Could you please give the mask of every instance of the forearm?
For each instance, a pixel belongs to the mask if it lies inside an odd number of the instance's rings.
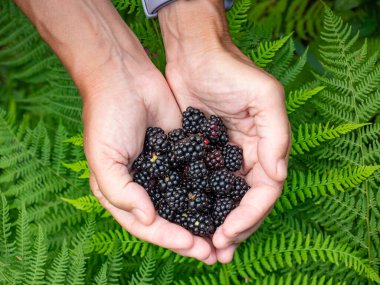
[[[228,30],[223,2],[220,0],[194,0],[190,1],[182,0],[177,0],[159,11],[159,19],[165,45],[168,63],[178,61],[187,56],[193,57],[213,49],[230,48],[232,43]]]
[[[107,69],[124,68],[126,72],[143,73],[146,68],[150,68],[149,59],[134,34],[125,24],[109,0],[28,0],[14,0],[34,24],[40,34],[61,60],[76,83],[80,87],[87,84],[87,79],[100,70],[107,73]]]

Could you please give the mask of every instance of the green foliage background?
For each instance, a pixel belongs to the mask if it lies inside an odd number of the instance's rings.
[[[276,76],[285,85],[287,109],[293,130],[293,146],[290,157],[289,174],[282,196],[261,228],[239,247],[231,264],[207,266],[192,259],[181,257],[169,251],[146,243],[130,235],[116,223],[91,194],[88,184],[88,171],[82,148],[81,101],[77,90],[61,64],[38,35],[31,24],[10,0],[0,1],[0,284],[267,284],[379,284],[380,226],[380,116],[379,24],[379,1],[352,0],[319,2],[298,0],[259,1],[237,0],[228,17],[231,34],[237,45],[259,66]],[[136,33],[158,67],[163,71],[165,57],[157,21],[145,20],[138,0],[113,0],[114,5]],[[350,23],[345,25],[341,17]]]

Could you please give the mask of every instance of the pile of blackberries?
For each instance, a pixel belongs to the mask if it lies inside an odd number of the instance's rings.
[[[228,144],[229,140],[227,130],[220,117],[212,115],[208,118],[198,109],[188,107],[183,114],[182,128],[173,130],[166,135],[162,128],[153,127],[147,128],[143,151],[134,162],[132,167],[135,171],[133,180],[145,188],[160,216],[187,229],[197,236],[209,236],[213,234],[216,228],[222,224],[229,213],[237,206],[244,195],[250,188],[242,177],[237,176],[233,173],[237,171],[242,167],[243,156],[241,147]]]

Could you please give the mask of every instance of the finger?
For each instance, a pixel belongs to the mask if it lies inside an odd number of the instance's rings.
[[[217,260],[222,263],[229,263],[233,260],[233,256],[238,244],[233,244],[228,247],[223,249],[218,249],[216,250]]]
[[[239,244],[250,236],[260,227],[264,220],[264,218],[259,221],[259,222],[249,229],[233,237],[225,235],[222,228],[221,227],[220,231],[216,232],[213,238],[213,243],[214,245],[218,250],[227,248],[233,244]]]
[[[110,159],[99,166],[95,165],[93,173],[98,185],[99,189],[106,199],[109,202],[118,208],[130,212],[138,218],[143,223],[147,225],[151,224],[154,220],[156,215],[154,207],[145,189],[136,183],[132,181],[132,177],[130,175],[126,166],[120,163],[118,163]]]
[[[252,227],[256,224],[268,214],[281,193],[281,189],[277,189],[266,185],[262,185],[260,186],[256,186],[249,190],[243,198],[239,206],[228,215],[224,223],[221,227],[224,234],[227,238],[235,238],[241,233],[247,230]]]
[[[189,249],[182,249],[172,250],[175,252],[181,255],[198,259],[198,260],[210,265],[214,264],[217,260],[215,250],[211,243],[205,239],[203,238],[198,237],[194,237],[194,242],[193,246]]]
[[[268,175],[273,179],[280,181],[286,180],[287,172],[287,160],[286,158],[290,143],[290,128],[285,106],[284,91],[280,84],[273,80],[273,83],[263,86],[258,95],[251,113],[254,118],[254,122],[257,128],[257,133],[260,138],[258,144],[258,157],[259,161]]]

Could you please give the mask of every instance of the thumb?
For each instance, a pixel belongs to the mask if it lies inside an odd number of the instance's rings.
[[[259,138],[258,145],[258,158],[259,162],[269,177],[278,181],[284,181],[287,175],[287,158],[290,147],[290,127],[285,106],[284,92],[280,84],[275,84],[274,87],[266,88],[265,90],[256,101],[257,105],[254,107],[255,111],[254,118]]]
[[[145,189],[133,181],[126,165],[113,161],[108,162],[110,163],[103,163],[101,167],[94,167],[91,171],[94,175],[99,187],[99,189],[107,200],[113,205],[118,208],[132,213],[140,222],[146,225],[150,225],[154,221],[156,216],[154,207]]]

